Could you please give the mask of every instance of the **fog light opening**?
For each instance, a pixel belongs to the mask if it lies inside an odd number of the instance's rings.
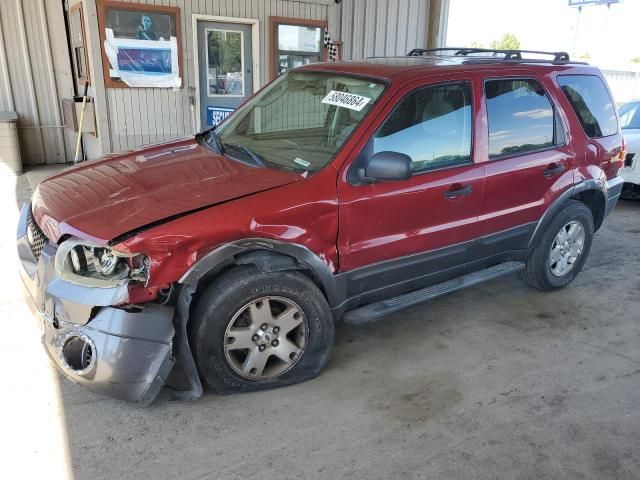
[[[66,367],[74,373],[81,375],[87,372],[93,365],[95,357],[95,348],[92,342],[87,337],[74,335],[66,339],[62,347],[61,355]]]

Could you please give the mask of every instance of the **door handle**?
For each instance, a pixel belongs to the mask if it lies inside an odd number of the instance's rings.
[[[456,197],[466,196],[472,193],[473,189],[471,185],[461,186],[463,185],[454,185],[451,190],[446,191],[442,194],[445,198],[449,199],[458,198]]]
[[[550,164],[547,168],[543,173],[543,174],[546,178],[550,178],[555,175],[562,173],[565,169],[565,166],[562,164],[556,165],[558,164]]]

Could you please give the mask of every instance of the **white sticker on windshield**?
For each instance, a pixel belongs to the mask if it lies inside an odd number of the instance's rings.
[[[343,107],[357,111],[361,111],[371,99],[363,96],[362,96],[333,90],[323,98],[322,103]]]
[[[294,162],[305,167],[306,168],[310,166],[311,165],[310,162],[307,161],[303,159],[296,157],[294,160]]]

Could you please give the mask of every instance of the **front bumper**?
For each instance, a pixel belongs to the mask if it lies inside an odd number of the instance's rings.
[[[621,176],[617,176],[608,181],[607,182],[607,196],[605,208],[605,217],[614,209],[620,197],[624,184],[624,180]]]
[[[57,247],[50,243],[46,243],[38,259],[33,255],[27,236],[27,227],[30,205],[25,205],[21,212],[17,234],[17,246],[20,263],[20,274],[43,329],[42,342],[47,352],[60,371],[72,380],[97,393],[119,399],[147,405],[153,401],[164,384],[175,362],[173,351],[173,342],[175,334],[173,322],[174,308],[169,306],[151,305],[127,310],[113,306],[126,303],[128,292],[126,285],[114,288],[92,288],[73,284],[58,277],[53,266]]]

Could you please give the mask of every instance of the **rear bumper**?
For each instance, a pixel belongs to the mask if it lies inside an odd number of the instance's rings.
[[[27,221],[29,205],[25,205],[21,213],[17,235],[17,245],[20,262],[20,274],[42,327],[42,343],[53,362],[64,375],[94,392],[119,399],[142,404],[150,404],[158,394],[174,364],[173,341],[175,335],[173,323],[174,307],[153,305],[134,310],[113,307],[127,302],[128,292],[126,285],[114,288],[97,288],[85,287],[67,282],[56,275],[54,264],[57,247],[47,243],[38,258],[34,256],[27,238]]]
[[[614,209],[620,197],[624,183],[624,179],[620,176],[618,176],[608,181],[607,182],[607,187],[606,191],[607,195],[605,209],[605,218]]]

